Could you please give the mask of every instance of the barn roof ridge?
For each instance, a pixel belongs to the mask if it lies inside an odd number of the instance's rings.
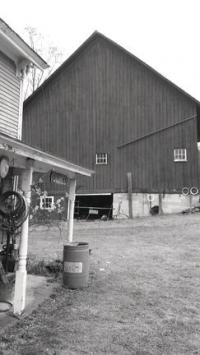
[[[91,42],[97,38],[102,38],[122,51],[127,55],[135,60],[159,77],[177,90],[181,93],[186,96],[193,101],[200,105],[200,101],[199,101],[191,95],[174,83],[174,82],[167,78],[152,67],[139,58],[122,46],[116,42],[106,36],[97,30],[95,30],[73,53],[47,78],[25,101],[24,100],[24,105],[25,105],[30,101],[44,88],[61,72],[63,68],[71,64],[82,52]]]

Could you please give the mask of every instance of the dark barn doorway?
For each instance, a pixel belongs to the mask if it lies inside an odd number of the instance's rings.
[[[112,219],[113,199],[113,194],[97,194],[95,195],[76,195],[75,208],[75,213],[74,217],[78,219]]]

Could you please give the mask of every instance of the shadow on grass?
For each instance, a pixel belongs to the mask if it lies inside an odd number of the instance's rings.
[[[40,275],[41,276],[55,276],[56,278],[60,276],[63,270],[63,262],[60,260],[47,261],[43,259],[38,260],[38,259],[32,256],[31,255],[28,259],[27,266],[27,270],[28,274]]]

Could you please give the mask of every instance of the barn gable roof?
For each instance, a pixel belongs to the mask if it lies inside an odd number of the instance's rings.
[[[112,40],[101,33],[97,31],[95,31],[87,40],[80,45],[76,51],[72,53],[72,55],[65,60],[51,75],[51,76],[46,79],[38,89],[37,89],[25,100],[24,105],[28,104],[33,98],[43,90],[46,86],[50,84],[57,75],[65,68],[71,65],[85,49],[89,47],[93,41],[100,39],[104,39],[106,41],[111,45],[114,46],[120,50],[126,55],[127,55],[141,64],[157,76],[159,77],[191,100],[200,105],[200,102],[188,93],[175,84],[143,61],[133,54],[117,43]]]

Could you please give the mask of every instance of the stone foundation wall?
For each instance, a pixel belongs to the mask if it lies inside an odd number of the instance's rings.
[[[132,193],[132,203],[133,217],[138,217],[147,216],[151,215],[150,210],[153,206],[158,206],[163,212],[163,214],[177,213],[181,213],[182,211],[191,207],[200,206],[199,199],[199,195],[193,196],[185,196],[177,194],[169,194],[161,195],[161,202],[159,206],[159,194],[136,193]],[[129,218],[129,210],[128,195],[125,193],[117,193],[113,195],[113,218]]]

